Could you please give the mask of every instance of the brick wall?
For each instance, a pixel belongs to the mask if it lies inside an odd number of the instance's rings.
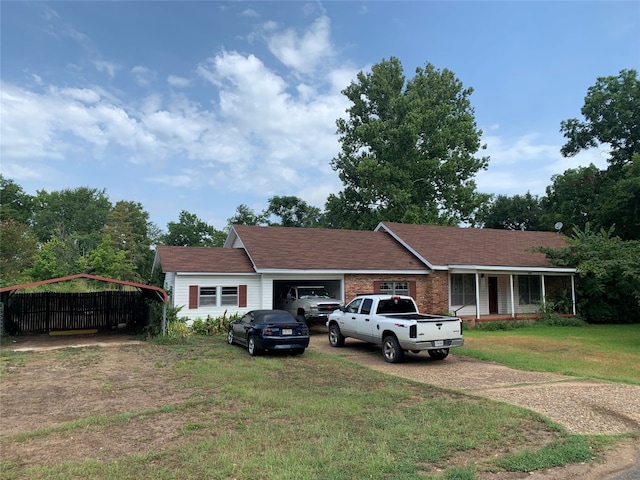
[[[413,282],[415,286],[415,299],[420,312],[429,313],[444,313],[448,311],[448,276],[446,271],[442,272],[433,272],[429,275],[363,275],[349,274],[345,275],[345,302],[351,301],[356,295],[364,293],[375,293],[375,287],[373,283],[383,281],[394,281],[398,282],[402,281]]]

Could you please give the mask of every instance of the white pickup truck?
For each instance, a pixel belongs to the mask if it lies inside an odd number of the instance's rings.
[[[432,359],[441,360],[448,356],[449,348],[463,345],[462,328],[462,320],[456,317],[424,314],[419,313],[415,302],[411,296],[380,294],[359,295],[345,306],[330,314],[326,323],[330,345],[334,347],[342,347],[347,336],[382,346],[382,351],[385,361],[392,363],[402,362],[406,350],[416,353],[426,349]]]

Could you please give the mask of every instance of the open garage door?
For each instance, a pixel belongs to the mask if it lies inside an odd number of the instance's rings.
[[[322,286],[333,298],[342,299],[341,286],[341,280],[274,280],[273,285],[273,308],[279,308],[280,299],[285,295],[288,288],[292,286]]]

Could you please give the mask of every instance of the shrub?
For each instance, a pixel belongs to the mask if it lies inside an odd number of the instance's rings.
[[[240,315],[237,313],[227,317],[227,311],[225,311],[223,315],[215,318],[208,315],[204,321],[200,318],[195,319],[191,327],[194,334],[209,336],[227,332],[229,325],[233,320],[237,319]]]

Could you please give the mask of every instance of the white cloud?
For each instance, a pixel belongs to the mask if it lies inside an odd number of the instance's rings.
[[[120,67],[115,63],[102,60],[95,60],[93,63],[96,69],[101,72],[105,72],[110,76],[108,77],[114,78],[116,74],[116,70]]]
[[[131,72],[134,77],[136,82],[140,86],[147,87],[154,82],[156,76],[154,72],[146,67],[138,65],[132,68]]]
[[[182,77],[173,75],[169,75],[167,79],[167,83],[171,86],[177,88],[185,88],[190,86],[191,85],[191,81],[187,78]]]
[[[288,29],[283,32],[276,32],[267,39],[268,47],[272,54],[286,66],[306,75],[313,73],[320,64],[334,55],[330,39],[330,19],[326,16],[321,16],[313,23],[309,29],[300,36],[292,29]]]

